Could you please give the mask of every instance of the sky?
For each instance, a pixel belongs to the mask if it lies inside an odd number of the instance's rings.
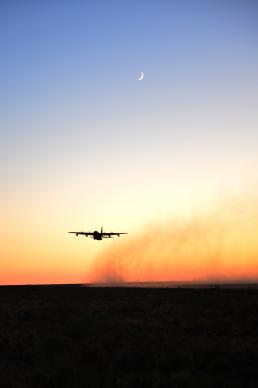
[[[198,269],[194,268],[194,276],[182,269],[175,272],[172,264],[176,256],[174,245],[165,241],[175,240],[175,225],[182,225],[185,234],[201,219],[202,231],[209,229],[209,241],[217,235],[221,219],[214,221],[214,213],[230,202],[231,215],[223,221],[215,246],[231,246],[232,241],[244,241],[244,245],[236,245],[218,260],[223,262],[223,274],[210,266],[208,273],[200,270],[200,276],[234,276],[232,260],[236,247],[244,258],[237,270],[238,277],[258,277],[258,248],[256,242],[257,225],[253,217],[257,214],[258,112],[258,7],[256,1],[200,1],[78,1],[4,1],[0,5],[0,211],[1,217],[0,284],[68,283],[115,278],[114,270],[99,277],[99,261],[105,261],[105,268],[111,266],[113,257],[122,261],[123,271],[117,275],[124,280],[198,280]],[[102,226],[107,231],[129,232],[128,236],[101,242],[69,235],[70,230],[97,230]],[[137,264],[128,269],[128,261],[141,262],[152,229],[152,239],[139,277],[136,273]],[[187,269],[191,268],[200,252],[196,247],[187,259]],[[173,231],[160,244],[160,236],[165,236],[169,224]],[[165,259],[159,263],[157,256],[163,250],[167,252]],[[193,236],[182,243],[191,246]],[[241,228],[247,221],[252,230]],[[155,261],[151,277],[147,273]],[[198,238],[204,243],[204,231]],[[145,79],[137,81],[142,71]],[[241,217],[234,218],[241,207]],[[205,249],[206,256],[215,254]],[[178,260],[184,261],[185,256],[179,255]],[[240,272],[249,267],[248,274]]]

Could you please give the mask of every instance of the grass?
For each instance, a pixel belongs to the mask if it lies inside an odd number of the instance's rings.
[[[60,286],[0,287],[0,388],[59,387],[99,387],[103,388],[160,387],[258,387],[258,289],[194,289],[96,288]]]

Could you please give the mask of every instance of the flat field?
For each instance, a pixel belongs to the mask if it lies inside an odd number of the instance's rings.
[[[0,288],[0,388],[61,387],[98,387],[102,388],[161,387],[221,387],[258,387],[258,289],[190,288],[96,288],[76,286],[13,286]]]

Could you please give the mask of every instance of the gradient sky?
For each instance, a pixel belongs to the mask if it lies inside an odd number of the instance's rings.
[[[97,242],[67,235],[68,230],[94,230],[102,226],[109,231],[129,231],[128,242],[143,226],[178,217],[189,217],[209,211],[216,201],[250,190],[257,182],[258,150],[258,9],[256,1],[90,1],[4,1],[0,5],[0,167],[1,261],[0,284],[26,283],[81,282],[85,270],[94,257],[113,244],[121,245],[121,240]],[[144,81],[136,81],[141,71],[145,74]]]

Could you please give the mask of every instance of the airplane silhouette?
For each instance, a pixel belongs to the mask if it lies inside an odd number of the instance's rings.
[[[100,232],[96,231],[92,232],[67,232],[70,233],[75,234],[76,236],[80,235],[84,235],[86,237],[90,237],[94,239],[95,240],[101,240],[104,238],[111,238],[115,236],[121,237],[119,236],[122,234],[127,234],[129,233],[121,232],[115,232],[117,233],[109,232],[103,232],[103,227],[101,227],[101,231]]]

